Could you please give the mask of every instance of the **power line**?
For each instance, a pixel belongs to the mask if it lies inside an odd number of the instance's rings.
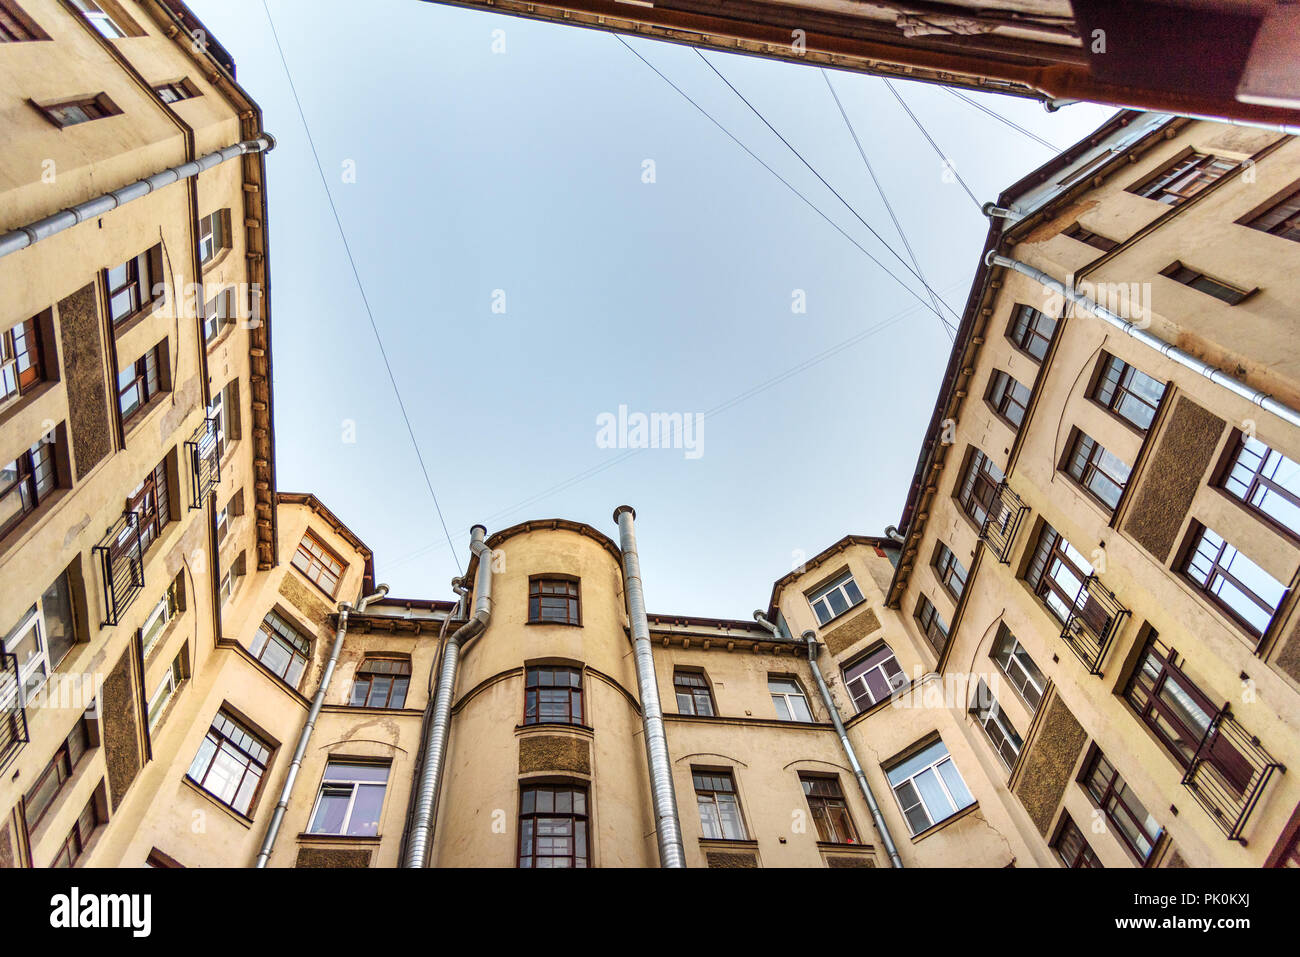
[[[982,211],[983,206],[952,163],[931,136],[924,126],[903,99],[888,78],[883,78],[885,84],[898,102],[914,123],[935,152],[943,161],[947,169],[951,170],[957,180],[975,205]]]
[[[1060,153],[1062,149],[990,108],[967,96],[957,89],[950,87],[945,87],[949,93],[966,103],[978,109],[1011,128],[1019,132],[1055,153]]]
[[[823,68],[821,73],[872,180],[887,210],[917,272],[921,277],[934,302],[936,314],[940,311],[938,297],[923,276],[922,268],[882,185],[876,175],[863,146],[832,83],[828,72]],[[944,330],[950,340],[954,341],[954,332],[949,323],[943,321]]]
[[[271,30],[321,181],[371,327],[423,475],[458,570],[462,571],[458,554],[453,544],[408,414],[390,363],[343,226],[331,192],[300,100],[266,0],[262,0]]]
[[[842,235],[870,260],[877,265],[927,308],[932,308],[921,296],[866,249],[848,233],[787,180],[749,148],[670,79],[632,47],[619,34],[612,34],[626,48],[720,130]]]
[[[718,69],[698,48],[693,48],[698,56],[722,81],[807,168],[815,175],[866,229],[923,285],[933,298],[934,293],[922,275],[911,267],[857,211],[765,117]],[[941,321],[945,321],[936,304],[935,311]]]

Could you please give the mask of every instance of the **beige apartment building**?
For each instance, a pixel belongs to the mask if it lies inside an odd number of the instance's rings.
[[[176,0],[0,0],[0,97],[10,138],[0,158],[0,385],[0,866],[453,867],[1179,867],[1300,865],[1300,690],[1300,344],[1293,332],[1300,293],[1300,142],[1267,130],[1127,110],[991,202],[989,236],[898,526],[880,536],[848,535],[774,583],[758,613],[726,620],[646,611],[632,510],[620,506],[606,529],[557,518],[474,531],[466,575],[437,599],[389,596],[364,541],[315,496],[277,491],[274,470],[264,152],[274,145],[224,50]]]

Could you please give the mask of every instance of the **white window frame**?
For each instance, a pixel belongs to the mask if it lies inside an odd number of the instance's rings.
[[[199,220],[199,243],[201,258],[201,264],[205,266],[213,262],[221,252],[228,248],[224,217],[225,209],[219,209]]]
[[[807,696],[796,678],[777,675],[768,675],[769,690],[778,720],[793,722],[813,722],[811,708]],[[786,682],[795,686],[796,691],[777,691],[772,688],[773,682]],[[792,699],[798,699],[802,701],[803,709],[807,714],[806,718],[798,717],[791,703]],[[790,717],[781,717],[781,709],[783,705]]]
[[[357,761],[327,761],[325,771],[309,818],[307,832],[313,834],[340,836],[349,836],[349,830],[358,795],[362,787],[381,787],[383,791],[383,798],[380,803],[380,821],[376,823],[376,833],[377,837],[386,805],[388,785],[391,778],[391,766],[378,764],[365,766],[384,767],[388,773],[382,784],[371,781],[362,781],[346,778],[330,778],[331,766],[344,767],[353,767],[366,763]],[[327,788],[341,789],[345,787],[350,789],[347,807],[340,825],[340,830],[335,832],[313,830],[323,797]]]
[[[891,648],[883,646],[889,650],[889,655],[850,680],[843,680],[851,700],[856,704],[858,698],[863,697],[870,702],[862,710],[872,707],[885,698],[876,699],[866,679],[867,675],[873,672],[879,672],[881,678],[890,689],[891,695],[908,684],[908,679]],[[878,648],[842,669],[842,674],[850,670],[865,658],[870,657],[882,649]],[[899,672],[892,676],[883,668],[891,660]],[[855,694],[854,687],[860,683],[862,687],[863,695]]]
[[[971,792],[944,742],[940,740],[935,742],[943,748],[943,755],[930,763],[917,769],[911,774],[895,783],[889,777],[888,770],[886,775],[897,804],[911,830],[911,823],[907,816],[907,811],[918,806],[924,810],[929,822],[926,827],[912,832],[914,836],[944,821],[977,802]],[[932,810],[925,802],[923,790],[914,783],[916,778],[930,770],[934,770],[934,778],[954,809],[952,812],[936,819]],[[959,805],[938,768],[946,762],[950,763],[954,772],[972,799],[971,804]],[[917,804],[904,806],[897,789],[909,783],[919,799]],[[934,744],[926,746],[922,751],[929,750]]]
[[[858,586],[851,571],[846,571],[843,575],[809,595],[808,601],[820,625],[824,625],[865,601],[865,597]],[[846,603],[845,610],[835,612],[828,596],[837,591]],[[819,601],[823,604],[827,617],[823,618],[818,608]],[[855,601],[848,590],[850,586],[858,596]]]
[[[4,642],[4,652],[11,653],[30,634],[35,633],[37,652],[26,662],[17,662],[18,676],[16,686],[10,678],[0,688],[0,707],[11,708],[16,697],[18,707],[26,707],[28,699],[49,681],[52,672],[42,606],[39,599],[20,618],[18,623]],[[30,684],[35,675],[42,676],[34,684]]]
[[[174,580],[146,618],[141,630],[143,647],[143,654],[147,656],[167,627],[177,614],[176,591]]]
[[[1017,656],[1017,652],[1023,652],[1023,657],[1032,663],[1041,676],[1041,670],[1023,645],[1010,630],[1006,628],[1005,636],[1009,641],[1006,652],[1006,664],[999,656],[999,642],[1001,634],[996,638],[990,656],[1016,692],[1034,713],[1040,704],[1045,693],[1045,686],[1040,686]],[[1024,690],[1025,686],[1032,687],[1037,694],[1037,703],[1032,702]],[[1015,664],[1017,669],[1023,676],[1022,682],[1008,669],[1011,663]]]
[[[185,679],[183,672],[182,652],[174,659],[164,677],[150,698],[148,705],[148,726],[150,733],[154,730],[158,723],[168,704],[176,694]]]
[[[984,680],[980,677],[969,711],[973,719],[981,726],[1001,761],[1011,771],[1023,748],[1023,739],[1003,713],[995,696]],[[1014,759],[1010,761],[990,731],[989,724],[994,724],[1014,755]]]

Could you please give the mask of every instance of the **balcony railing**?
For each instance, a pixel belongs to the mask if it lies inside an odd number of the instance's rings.
[[[1092,574],[1085,579],[1076,597],[1062,631],[1061,637],[1076,655],[1088,668],[1090,674],[1101,675],[1100,667],[1112,640],[1118,632],[1129,612],[1101,582],[1097,575]]]
[[[29,739],[23,699],[20,687],[18,660],[16,654],[0,651],[0,770],[6,766]]]
[[[220,449],[216,418],[206,418],[185,444],[189,459],[190,489],[190,509],[203,509],[208,495],[220,480]]]
[[[1004,481],[999,484],[981,527],[980,536],[1001,564],[1008,564],[1016,536],[1029,509]]]
[[[1241,836],[1247,820],[1274,771],[1285,772],[1285,767],[1274,759],[1261,745],[1259,739],[1248,732],[1232,716],[1229,705],[1225,704],[1211,722],[1182,781],[1229,839],[1245,844]]]
[[[145,549],[157,536],[152,536],[142,542],[139,515],[135,510],[127,510],[108,531],[104,538],[93,549],[99,559],[104,592],[105,626],[118,624],[121,616],[132,604],[144,586],[143,558]]]

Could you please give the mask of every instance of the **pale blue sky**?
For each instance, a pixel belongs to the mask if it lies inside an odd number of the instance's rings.
[[[342,0],[269,0],[325,172],[462,565],[472,523],[496,530],[533,517],[584,520],[616,539],[611,511],[623,502],[634,506],[650,611],[740,618],[766,603],[773,579],[849,532],[876,534],[898,519],[950,344],[934,316],[609,35],[409,0],[371,0],[360,30]],[[259,102],[279,146],[268,158],[278,487],[315,493],[375,551],[377,576],[402,597],[448,597],[456,565],[437,519],[329,210],[260,0],[190,0],[191,6],[236,60],[240,82]],[[836,73],[831,77],[933,287],[961,311],[988,224],[958,184],[944,182],[940,162],[879,79]],[[893,247],[904,251],[818,70],[729,55],[706,55]],[[634,47],[894,272],[920,287],[690,49],[633,38]],[[987,200],[1051,156],[1048,150],[939,88],[910,83],[897,87],[981,200]],[[597,416],[622,405],[641,412],[706,412],[701,457],[656,448],[630,455],[596,446]],[[981,95],[978,100],[1063,148],[1098,126],[1110,111],[1083,104],[1050,116],[1035,103]],[[807,313],[791,312],[794,290],[807,294]],[[491,311],[497,289],[505,291],[506,314]],[[646,159],[654,161],[656,182],[641,181]],[[495,30],[504,30],[505,53],[492,52]],[[342,182],[346,161],[355,162],[356,183]]]

